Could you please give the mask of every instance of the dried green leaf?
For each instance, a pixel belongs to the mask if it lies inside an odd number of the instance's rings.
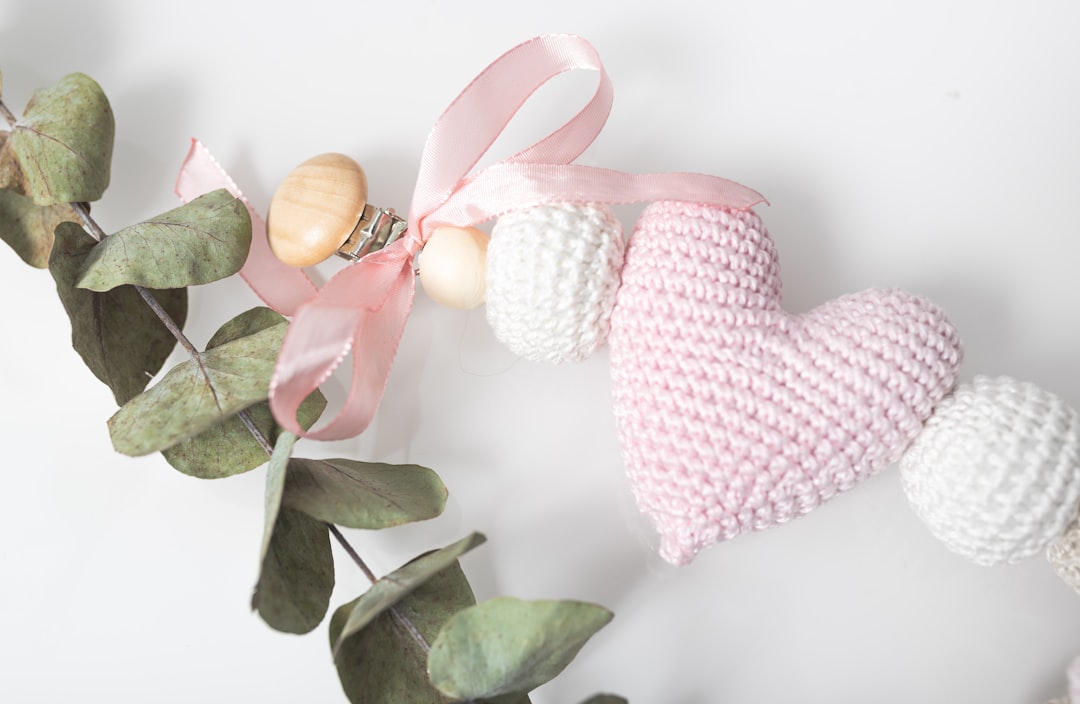
[[[334,583],[333,561],[330,549],[328,529],[326,525],[301,513],[282,507],[282,498],[289,459],[297,440],[294,434],[283,430],[275,446],[266,474],[264,531],[260,554],[260,573],[252,598],[252,606],[271,627],[285,632],[304,633],[315,628],[325,615]]]
[[[458,562],[454,561],[392,606],[378,614],[363,631],[345,641],[335,659],[343,689],[351,702],[362,704],[373,702],[389,704],[444,704],[450,700],[435,690],[427,676],[426,644],[432,642],[447,619],[459,610],[475,604],[475,598]],[[339,641],[346,624],[357,606],[362,608],[366,595],[337,609],[330,621],[330,641],[332,645]],[[529,698],[523,694],[491,700],[477,700],[475,704],[529,704]]]
[[[267,462],[266,452],[239,417],[233,416],[196,436],[180,442],[162,451],[163,456],[176,469],[186,474],[205,479],[221,478],[249,471]],[[207,346],[208,350],[255,333],[284,322],[284,317],[269,308],[257,307],[242,313],[223,325],[213,336]],[[262,402],[247,408],[247,415],[269,443],[276,443],[280,430],[273,419],[268,403]],[[297,418],[304,430],[310,428],[320,416],[327,403],[325,398],[317,389],[299,406]]]
[[[182,473],[202,479],[216,479],[237,475],[259,467],[267,461],[267,456],[261,445],[254,437],[240,418],[235,415],[200,434],[163,450],[162,454],[169,464]],[[256,427],[269,442],[276,442],[281,430],[272,415],[268,403],[260,402],[246,409],[247,414]],[[325,397],[316,390],[299,407],[297,418],[303,428],[308,429],[317,421],[327,404]]]
[[[214,334],[207,343],[206,351],[262,331],[287,321],[285,317],[270,308],[263,306],[259,306],[243,312],[223,324]]]
[[[409,522],[429,519],[439,515],[445,507],[447,490],[435,472],[423,466],[369,463],[343,459],[298,459],[291,460],[286,482],[284,504],[326,522],[353,528],[381,529]]]
[[[328,528],[325,524],[300,512],[282,507],[277,516],[252,599],[252,606],[269,626],[279,631],[298,634],[309,632],[319,625],[327,611],[334,584],[334,568]]]
[[[62,222],[78,222],[78,215],[70,204],[47,206],[38,206],[29,198],[18,194],[13,191],[0,189],[0,238],[10,246],[26,263],[39,268],[47,268],[50,253],[53,245],[55,228]]]
[[[183,440],[199,434],[244,409],[267,398],[270,379],[287,324],[281,323],[201,353],[201,365],[195,360],[188,360],[174,367],[155,385],[127,403],[109,420],[110,435],[115,449],[121,453],[136,456],[163,450]]]
[[[506,597],[494,599],[454,614],[441,629],[430,650],[428,664],[431,681],[444,695],[460,699],[473,699],[530,691],[558,675],[575,657],[587,640],[611,620],[613,614],[603,607],[577,601],[525,601]]]
[[[597,694],[582,702],[582,704],[628,704],[628,700],[617,695],[602,693],[601,694]]]
[[[422,555],[378,581],[358,600],[332,642],[334,651],[338,653],[349,638],[359,633],[377,617],[439,573],[455,563],[463,554],[486,541],[481,533],[473,533],[465,538],[447,547]]]
[[[115,125],[111,107],[99,85],[87,75],[76,73],[65,77],[52,87],[36,91],[0,151],[0,188],[10,188],[31,198],[39,205],[94,201],[100,198],[109,184]]]
[[[11,146],[12,142],[9,133],[0,142],[0,189],[9,190],[23,196],[29,197],[33,200],[31,192],[19,163],[18,158]]]
[[[84,260],[95,245],[94,241],[79,225],[64,222],[57,227],[55,244],[49,262],[49,269],[56,283],[58,295],[71,321],[73,346],[93,373],[111,389],[118,404],[125,404],[145,389],[150,380],[161,368],[175,345],[175,339],[132,286],[124,286],[105,293],[97,293],[74,287],[74,280]],[[179,327],[184,324],[187,313],[187,293],[185,288],[150,292]]]
[[[260,563],[266,560],[276,520],[281,508],[285,479],[291,454],[297,441],[297,436],[287,431],[283,431],[277,441],[267,469],[265,484],[264,513],[264,530],[260,553]]]
[[[452,614],[475,603],[475,597],[458,563],[453,561],[391,606],[382,608],[372,618],[363,631],[346,640],[338,650],[335,660],[342,686],[350,702],[357,704],[443,704],[449,700],[432,687],[427,677],[425,648],[416,638],[414,631],[428,642],[434,639],[440,627]],[[336,610],[330,621],[330,640],[332,647],[341,640],[345,627],[357,609],[367,609],[370,592]]]
[[[171,288],[203,284],[222,279],[239,271],[247,257],[251,241],[251,224],[249,212],[244,204],[223,188],[195,199],[184,205],[136,225],[124,229],[107,238],[86,261],[78,282],[80,287],[103,292],[124,284],[132,284],[155,288]]]

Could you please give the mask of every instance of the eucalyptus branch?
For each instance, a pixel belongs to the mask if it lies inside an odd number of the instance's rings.
[[[185,348],[202,371],[212,392],[214,388],[203,365],[201,354],[187,338],[176,323],[157,301],[149,290],[141,286],[135,286],[136,291],[178,342]],[[335,525],[326,523],[330,532],[369,581],[374,583],[379,580]],[[99,242],[104,240],[107,235],[97,222],[91,217],[87,205],[82,203],[74,203],[73,206],[89,233]],[[237,414],[249,432],[268,455],[272,457],[273,447],[257,426],[247,411],[241,411]],[[430,646],[414,624],[395,607],[390,607],[392,614],[426,652],[430,651]]]
[[[341,532],[337,526],[331,523],[325,523],[330,533],[369,581],[373,584],[378,581],[377,577]],[[395,606],[390,606],[389,610],[392,615],[425,652],[430,652],[430,645],[411,620],[407,617]],[[238,415],[247,429],[269,456],[273,455],[273,447],[269,441],[263,434],[246,411],[240,411]]]
[[[335,525],[327,524],[331,534],[339,543],[354,562],[371,582],[375,583],[377,578]],[[430,652],[430,645],[413,623],[394,605],[389,608],[390,613],[421,647],[425,653]]]
[[[199,368],[216,398],[216,393],[203,363],[202,354],[190,341],[176,322],[154,297],[150,290],[142,286],[135,285],[134,289],[181,346],[188,352]],[[375,583],[378,579],[336,526],[332,524],[326,524],[330,532],[370,582]],[[72,207],[81,220],[85,230],[98,242],[103,241],[109,236],[91,215],[89,205],[85,203],[70,203]],[[273,446],[257,426],[249,413],[245,409],[237,414],[251,435],[270,457],[273,453]],[[428,644],[412,623],[395,610],[395,614],[405,627],[426,650],[430,649]],[[0,99],[0,114],[12,127],[18,119]]]
[[[182,347],[187,351],[197,365],[217,403],[217,394],[208,372],[204,365],[201,352],[192,344],[177,324],[146,287],[135,285],[134,289]],[[91,216],[88,205],[84,203],[72,203],[71,205],[79,217],[88,233],[99,243],[109,236]]]

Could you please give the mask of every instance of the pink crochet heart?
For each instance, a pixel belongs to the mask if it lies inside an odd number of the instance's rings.
[[[805,513],[899,458],[938,402],[954,387],[961,356],[959,337],[942,312],[926,300],[898,290],[869,290],[835,299],[801,316],[782,311],[778,259],[772,242],[756,213],[662,201],[646,208],[629,242],[610,333],[615,413],[629,479],[638,504],[659,529],[663,559],[685,565],[704,547],[751,530],[760,530]]]

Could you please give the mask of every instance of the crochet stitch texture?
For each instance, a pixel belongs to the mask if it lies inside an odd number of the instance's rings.
[[[565,203],[530,208],[502,215],[494,227],[487,255],[487,286],[486,315],[496,337],[516,354],[529,360],[559,363],[584,360],[606,342],[623,258],[624,247],[621,224],[608,207]]]
[[[660,532],[662,557],[673,564],[686,564],[706,545],[779,524],[805,513],[899,458],[939,401],[954,387],[962,350],[956,332],[939,308],[921,298],[899,290],[869,290],[835,299],[799,316],[782,310],[778,254],[759,217],[754,212],[661,201],[645,209],[628,244],[610,334],[615,415],[630,483],[638,504]]]
[[[1060,398],[1032,384],[1005,377],[991,378],[978,376],[942,402],[900,463],[902,484],[912,506],[933,533],[952,550],[982,565],[1013,563],[1040,551],[1065,534],[1069,523],[1076,517],[1080,498],[1080,417]]]

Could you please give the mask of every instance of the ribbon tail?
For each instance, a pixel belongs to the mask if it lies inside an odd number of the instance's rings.
[[[299,436],[322,440],[341,440],[360,434],[369,426],[380,403],[412,303],[415,291],[415,279],[408,257],[383,257],[362,260],[335,275],[313,299],[299,308],[289,325],[271,382],[269,398],[272,413],[281,426]],[[305,431],[297,421],[297,412],[301,403],[339,367],[351,351],[353,355],[352,379],[346,400],[333,418],[317,430]]]
[[[316,295],[317,288],[302,270],[291,267],[278,260],[267,243],[265,222],[205,146],[198,140],[192,139],[190,149],[179,171],[174,190],[177,196],[185,203],[201,195],[223,187],[242,201],[249,211],[252,224],[252,238],[248,256],[239,273],[256,295],[271,308],[284,315],[293,315],[299,306]]]

